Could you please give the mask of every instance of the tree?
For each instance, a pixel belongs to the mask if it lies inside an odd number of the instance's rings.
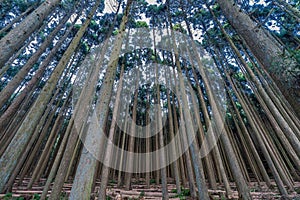
[[[0,69],[1,69],[11,56],[21,47],[23,43],[35,30],[41,26],[46,18],[57,5],[60,1],[58,0],[47,0],[42,4],[33,12],[24,19],[20,24],[6,35],[0,40],[0,44],[1,48],[0,53]]]
[[[17,162],[16,162],[21,155],[22,152],[34,130],[47,105],[47,103],[52,97],[52,93],[55,89],[55,87],[69,60],[73,54],[83,35],[89,23],[85,23],[85,25],[81,27],[74,38],[66,51],[49,79],[44,87],[43,86],[42,94],[39,95],[34,105],[30,110],[25,119],[24,122],[18,130],[14,137],[12,141],[2,156],[0,160],[0,167],[6,170],[1,170],[0,190],[2,190],[10,175]],[[88,22],[92,19],[90,15]]]
[[[112,91],[113,84],[116,73],[116,69],[118,62],[119,55],[121,48],[122,42],[124,37],[126,24],[128,20],[129,13],[132,2],[133,1],[129,0],[127,3],[122,20],[119,31],[110,60],[105,76],[104,84],[101,88],[101,95],[98,101],[98,107],[96,108],[96,112],[99,117],[99,127],[103,129],[105,125],[108,113],[108,107]],[[89,152],[84,147],[82,152],[76,173],[74,185],[71,192],[71,198],[78,198],[82,197],[83,199],[89,197],[91,192],[92,183],[93,177],[95,173],[96,167],[96,163],[97,159],[95,158],[100,158],[99,153],[96,157]],[[99,146],[90,146],[96,152],[100,152]],[[94,133],[92,130],[87,136],[87,138],[91,137],[92,139]]]
[[[6,48],[4,38],[14,40],[10,52],[3,56],[0,80],[0,192],[12,192],[13,199],[17,194],[13,191],[35,190],[37,185],[44,187],[41,198],[59,199],[64,195],[72,199],[115,198],[117,192],[124,198],[128,197],[137,198],[153,196],[165,199],[190,195],[192,199],[206,199],[215,198],[218,192],[222,198],[233,198],[250,199],[263,198],[264,192],[253,192],[257,185],[268,188],[269,193],[294,198],[299,179],[300,159],[300,121],[290,104],[286,100],[279,89],[289,88],[296,96],[298,76],[299,48],[300,42],[296,23],[299,18],[297,10],[299,3],[295,1],[284,2],[280,0],[275,1],[222,1],[180,0],[151,3],[145,0],[104,2],[100,0],[76,1],[1,1],[0,22],[1,50]],[[42,21],[31,22],[43,6],[46,11]],[[34,28],[23,27],[25,22],[34,24]],[[22,36],[15,38],[11,36],[19,31]],[[47,2],[57,3],[47,6]],[[24,36],[21,31],[29,31]]]
[[[21,83],[26,76],[29,71],[34,65],[37,61],[40,56],[45,50],[52,42],[52,41],[56,35],[61,29],[72,14],[70,11],[69,14],[64,17],[61,22],[56,28],[46,39],[41,45],[37,52],[28,60],[25,66],[23,66],[21,70],[19,70],[17,74],[8,84],[1,92],[0,107],[1,108],[11,96],[15,90]]]
[[[246,43],[249,47],[254,55],[262,65],[269,73],[276,83],[285,97],[290,103],[295,111],[295,113],[300,113],[299,108],[299,89],[297,85],[299,74],[299,64],[291,55],[284,53],[284,47],[276,46],[278,45],[274,42],[274,38],[271,38],[258,24],[251,20],[249,16],[240,10],[239,6],[232,0],[228,1],[222,0],[217,0],[220,7],[226,18],[240,36],[244,39]],[[280,69],[280,73],[275,73],[273,69],[276,67]],[[291,81],[292,86],[287,86],[286,81]]]

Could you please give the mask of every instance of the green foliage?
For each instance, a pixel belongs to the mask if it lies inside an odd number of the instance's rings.
[[[292,50],[291,52],[291,56],[295,58],[296,59],[298,63],[300,63],[300,49],[296,49],[298,50]],[[299,64],[298,66],[299,69]]]
[[[90,25],[89,25],[91,29],[97,29],[99,25],[97,23],[95,20],[91,20]]]
[[[75,24],[74,27],[76,29],[80,29],[81,25],[79,24]]]
[[[83,53],[86,54],[89,52],[90,48],[90,47],[86,41],[83,41],[81,44],[82,50],[83,48]]]
[[[182,33],[186,33],[185,34],[188,32],[180,25],[182,24],[176,24],[173,26],[173,30],[178,31]]]
[[[149,27],[147,23],[148,22],[142,21],[137,21],[135,25],[136,25],[137,28],[148,28]]]
[[[174,14],[174,16],[179,16],[183,14],[183,12],[181,11],[176,11]]]
[[[145,196],[145,192],[143,191],[141,191],[141,193],[139,195],[140,198]]]
[[[223,26],[224,29],[228,28],[229,26],[230,28],[230,25],[227,21]]]
[[[220,30],[219,30],[215,28],[210,28],[209,31],[208,29],[206,34],[210,36],[208,37],[212,37],[223,38],[223,35]]]
[[[69,28],[72,24],[73,23],[67,22],[66,25],[67,28]]]
[[[185,188],[181,188],[181,194],[185,196],[190,196],[190,190]]]
[[[277,35],[280,37],[282,37],[286,35],[287,34],[287,30],[285,29],[280,29],[279,33]]]
[[[210,15],[209,11],[205,9],[201,8],[200,10],[199,8],[193,16],[193,19],[199,21],[197,20],[201,20],[206,17]]]
[[[242,108],[241,104],[239,102],[235,102],[236,106],[240,111]]]
[[[61,2],[61,6],[64,8],[70,9],[74,4],[74,1],[72,0],[62,0]]]
[[[212,8],[214,12],[215,11],[219,11],[220,9],[220,8],[219,4],[214,4]]]
[[[92,35],[93,39],[97,39],[98,37],[98,35],[94,33]]]
[[[34,200],[39,200],[40,199],[40,195],[38,194],[34,194],[33,197]]]
[[[66,192],[62,192],[60,195],[60,200],[67,200],[68,198],[67,193]]]
[[[186,199],[187,196],[190,196],[190,190],[186,188],[181,187],[181,193],[173,197],[178,198],[182,199],[180,200]],[[172,192],[173,193],[177,193],[177,189],[173,189]]]
[[[22,197],[13,197],[12,193],[8,193],[4,195],[6,196],[3,197],[3,200],[23,200],[26,198]]]
[[[1,32],[0,35],[0,39],[4,37],[7,33],[5,32]]]
[[[247,62],[247,64],[249,67],[250,68],[253,70],[254,68],[253,63],[249,62]]]
[[[117,184],[117,181],[115,180],[110,180],[109,183],[109,185],[112,185]]]
[[[39,35],[43,41],[46,37],[45,36],[45,35],[43,31],[42,30],[39,34]]]
[[[150,184],[155,184],[156,182],[156,180],[154,179],[150,179]]]
[[[30,1],[24,0],[15,0],[16,5],[18,6],[21,12],[27,11],[25,10],[33,3],[31,2],[30,4]]]
[[[114,35],[114,36],[118,34],[119,32],[119,30],[115,30],[115,32],[114,30],[112,34]]]
[[[246,79],[243,73],[242,72],[238,72],[234,74],[234,78],[238,80],[239,81],[246,81]]]
[[[4,200],[6,200],[13,198],[12,197],[12,193],[7,193],[6,195],[5,193]]]
[[[228,119],[232,119],[232,114],[229,112],[226,113],[226,118]]]

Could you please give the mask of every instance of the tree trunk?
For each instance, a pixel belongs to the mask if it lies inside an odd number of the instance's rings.
[[[11,56],[22,46],[24,41],[37,29],[41,26],[46,18],[50,13],[56,6],[61,1],[57,0],[47,0],[42,4],[34,11],[23,20],[17,27],[12,30],[0,40],[0,47],[1,45],[0,54],[0,69],[1,69]]]
[[[114,80],[116,74],[116,70],[119,58],[121,47],[125,33],[126,24],[128,20],[129,13],[132,2],[132,0],[129,0],[126,7],[120,27],[120,31],[115,42],[112,53],[110,62],[109,63],[105,74],[104,81],[101,87],[100,92],[101,94],[98,100],[96,110],[96,114],[99,121],[99,127],[104,131],[108,114],[109,103],[111,97]],[[84,148],[82,154],[81,154],[74,181],[70,196],[70,198],[77,199],[89,199],[91,192],[91,188],[96,167],[97,160],[100,155],[96,155],[97,158]],[[96,137],[100,140],[99,135],[95,136],[96,132],[92,131],[86,136],[86,141],[89,141]],[[102,148],[98,143],[90,146],[94,152],[97,152],[97,154],[101,154],[100,149]],[[103,59],[99,61],[102,63]]]
[[[55,46],[48,55],[43,62],[39,68],[23,90],[22,91],[13,101],[6,111],[1,115],[0,120],[0,130],[5,128],[6,124],[8,124],[9,121],[15,112],[17,112],[20,105],[25,97],[27,96],[29,92],[34,90],[37,86],[40,80],[48,65],[52,60],[63,43],[69,34],[72,28],[71,26],[66,32],[62,38],[57,42]]]
[[[43,112],[52,96],[52,92],[53,92],[59,79],[72,55],[77,47],[89,23],[85,23],[79,30],[72,41],[68,48],[63,55],[60,61],[53,72],[51,76],[46,83],[37,99],[31,108],[24,121],[18,130],[12,141],[4,153],[0,160],[0,168],[3,169],[0,173],[0,192],[3,188],[10,176],[12,171],[16,165],[19,158],[28,141],[33,133],[35,128],[38,123]],[[49,0],[44,3],[49,4]],[[91,16],[89,16],[89,20],[91,20]],[[49,6],[53,8],[53,5]]]
[[[300,22],[300,11],[292,6],[290,4],[283,0],[276,0],[272,2],[274,3],[282,8],[283,9],[288,11],[286,12],[289,12],[295,17],[299,24]]]
[[[117,117],[119,109],[120,97],[123,85],[123,76],[124,68],[124,64],[123,62],[121,69],[120,76],[120,80],[118,85],[116,98],[115,100],[113,114],[112,123],[109,131],[108,142],[106,149],[105,151],[104,149],[105,155],[104,153],[105,159],[104,157],[104,162],[107,162],[105,166],[104,164],[102,168],[101,179],[101,183],[99,193],[99,199],[105,199],[106,197],[106,189],[108,181],[109,175],[109,167],[106,165],[110,165],[112,161],[113,145],[112,143],[114,136],[117,124]]]
[[[140,75],[138,70],[137,75],[138,77],[136,81],[134,99],[132,113],[132,121],[130,124],[130,132],[128,146],[128,151],[130,152],[134,152],[135,148],[135,144],[136,140],[135,136],[136,134],[136,127],[135,122],[136,124],[137,108],[138,96],[139,80],[138,80]],[[126,167],[129,171],[130,170],[134,168],[134,163],[135,161],[133,156],[129,155],[128,156],[124,162],[126,163]],[[125,175],[125,189],[128,190],[131,188],[131,184],[132,174],[131,172],[126,172]]]
[[[41,45],[37,51],[33,54],[24,66],[20,69],[16,75],[6,86],[1,92],[0,95],[0,108],[4,107],[3,106],[6,102],[11,96],[15,90],[15,89],[19,87],[19,86],[30,70],[38,60],[40,56],[52,42],[57,33],[64,25],[67,20],[68,20],[72,13],[70,12],[69,14],[64,17],[59,25],[55,28]]]
[[[274,80],[280,89],[283,94],[292,106],[296,114],[300,117],[300,90],[295,79],[300,74],[299,71],[296,71],[297,75],[296,74],[294,78],[290,73],[291,70],[296,70],[297,62],[293,59],[287,57],[290,55],[284,55],[283,47],[281,48],[276,45],[273,39],[268,36],[255,22],[251,20],[249,16],[243,12],[233,0],[217,0],[224,14],[230,23],[236,31],[245,41],[251,50],[254,55],[262,65],[268,72]],[[275,73],[274,68],[280,68],[280,73]],[[287,86],[289,80],[292,86]]]
[[[39,2],[35,3],[33,5],[26,9],[26,11],[25,11],[17,17],[13,19],[10,23],[0,30],[0,35],[4,33],[8,30],[17,22],[22,18],[27,15],[35,9]]]
[[[167,96],[168,114],[169,128],[169,132],[171,139],[171,140],[175,137],[174,134],[173,116],[172,111],[171,105],[170,94],[169,90],[167,90]],[[173,169],[176,183],[176,186],[177,194],[179,194],[181,193],[180,176],[178,165],[178,161],[176,159],[171,165]],[[172,148],[171,157],[175,157],[177,153],[177,148],[175,144],[172,144]],[[168,81],[167,73],[170,73],[170,70],[165,70],[167,71],[165,76]],[[169,82],[167,81],[167,87],[168,85],[169,87]]]

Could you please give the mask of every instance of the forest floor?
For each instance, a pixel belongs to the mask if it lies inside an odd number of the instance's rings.
[[[115,181],[110,181],[107,190],[107,199],[116,200],[148,200],[152,199],[153,200],[157,199],[158,200],[162,199],[162,193],[161,186],[154,183],[147,188],[143,181],[133,182],[131,190],[126,190],[122,188],[118,188]],[[282,197],[279,193],[278,189],[275,186],[271,189],[267,187],[265,183],[252,182],[248,185],[250,185],[250,189],[251,195],[254,200],[259,200],[263,199],[267,200],[288,199],[300,200],[300,182],[294,182],[294,192],[291,192],[290,196],[287,198]],[[43,190],[43,186],[46,180],[42,179],[37,183],[33,185],[32,189],[27,189],[27,185],[30,179],[26,178],[22,183],[23,184],[18,185],[15,183],[11,193],[4,194],[0,194],[0,199],[7,200],[25,200],[34,199],[38,200]],[[226,197],[224,187],[220,184],[216,190],[209,189],[209,194],[211,199],[215,200],[219,199],[223,200],[228,199],[238,199],[238,193],[235,184],[231,183],[232,194]],[[168,191],[170,199],[179,200],[184,199],[189,200],[194,199],[189,196],[189,189],[182,188],[181,194],[176,194],[176,186],[172,180],[168,181],[168,182]],[[61,200],[67,199],[70,193],[72,185],[71,183],[65,183],[63,189]],[[99,182],[96,183],[95,191],[90,199],[97,199],[97,191],[99,188]],[[274,186],[276,184],[273,182]]]

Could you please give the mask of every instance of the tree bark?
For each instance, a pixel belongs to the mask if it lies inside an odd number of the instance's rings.
[[[67,50],[66,50],[51,76],[46,83],[37,99],[31,108],[24,121],[18,130],[12,141],[4,153],[0,160],[0,168],[3,169],[0,173],[0,192],[3,188],[10,176],[12,171],[16,165],[19,158],[22,152],[31,136],[43,113],[43,112],[52,96],[52,92],[53,92],[59,79],[65,68],[69,60],[73,54],[79,43],[89,23],[85,23],[79,30],[72,41]],[[47,1],[44,3],[48,4],[51,3]],[[49,7],[53,7],[52,3]]]
[[[133,1],[129,0],[127,3],[123,17],[120,27],[120,31],[115,42],[112,53],[110,61],[107,68],[103,83],[100,90],[101,95],[98,100],[96,110],[96,114],[99,120],[99,126],[103,132],[106,125],[106,121],[108,114],[108,109],[113,85],[120,53],[121,47],[125,33],[126,24],[128,20],[128,17],[131,5]],[[91,189],[93,180],[95,173],[97,160],[99,155],[92,155],[84,146],[77,169],[73,186],[71,191],[70,198],[77,199],[89,199],[91,193]],[[100,151],[102,147],[96,144],[89,147],[95,152],[101,155]],[[102,139],[95,135],[94,131],[92,131],[86,136],[86,140],[91,140],[96,137],[99,139]],[[102,61],[100,59],[100,64]],[[93,157],[96,156],[97,158]]]
[[[6,86],[1,92],[0,95],[0,108],[4,107],[3,106],[6,102],[11,96],[15,90],[15,89],[19,87],[19,86],[30,70],[38,60],[40,56],[52,42],[57,33],[64,25],[67,20],[68,20],[72,13],[70,12],[69,14],[64,17],[59,25],[55,28],[41,45],[37,51],[33,54],[24,66],[20,69],[16,75]]]
[[[120,80],[118,86],[116,98],[114,105],[113,115],[112,119],[112,123],[110,127],[108,141],[107,147],[105,151],[105,155],[104,161],[110,164],[111,162],[113,150],[113,145],[112,143],[114,136],[117,124],[117,122],[116,122],[119,109],[120,97],[123,85],[123,80],[124,64],[122,64],[120,75]],[[109,167],[105,165],[103,165],[101,175],[101,181],[99,193],[99,199],[105,199],[106,197],[106,189],[108,181],[109,175]]]
[[[296,76],[300,75],[300,71],[295,71],[296,75],[291,75],[290,72],[291,70],[295,70],[298,64],[294,59],[287,57],[290,55],[284,55],[284,47],[281,48],[276,45],[273,38],[271,38],[263,31],[261,27],[256,24],[248,15],[243,12],[233,0],[216,0],[219,4],[222,11],[229,22],[236,31],[245,41],[251,50],[254,55],[262,65],[268,72],[274,80],[287,100],[289,101],[298,117],[300,116],[300,92],[299,85],[295,85],[297,80],[294,80]],[[274,68],[281,68],[281,74],[275,73]],[[293,79],[291,84],[295,84],[290,86],[286,83]]]
[[[37,29],[43,24],[44,20],[51,12],[57,5],[61,1],[57,0],[47,0],[42,4],[34,11],[23,20],[17,27],[12,30],[0,40],[0,69],[1,69],[11,56],[22,46],[24,41]]]
[[[274,3],[282,8],[283,9],[288,11],[286,12],[291,12],[291,14],[295,17],[299,24],[300,22],[300,11],[292,6],[290,4],[283,0],[273,0]]]
[[[10,23],[0,30],[0,35],[7,31],[8,30],[17,22],[22,18],[27,15],[35,9],[38,3],[39,2],[33,4],[33,5],[26,9],[26,11],[25,11],[17,17],[13,19]]]

